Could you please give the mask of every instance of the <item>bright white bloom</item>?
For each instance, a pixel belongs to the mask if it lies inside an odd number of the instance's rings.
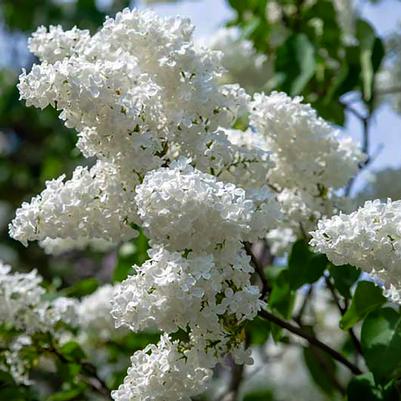
[[[136,200],[138,208],[138,213],[141,218],[146,232],[156,242],[166,244],[171,250],[207,250],[212,251],[219,246],[223,246],[226,241],[236,241],[244,239],[249,230],[253,209],[253,202],[246,199],[244,190],[233,185],[217,181],[214,176],[202,173],[190,166],[185,159],[169,168],[162,168],[148,174],[142,184],[138,186]]]
[[[66,238],[74,243],[79,243],[80,247],[95,242],[109,242],[116,243],[122,240],[129,240],[136,235],[131,225],[137,221],[134,202],[134,194],[124,184],[113,166],[99,161],[92,169],[78,167],[69,181],[63,182],[64,176],[46,183],[46,189],[38,196],[32,199],[31,203],[24,203],[21,208],[17,210],[15,219],[10,226],[10,235],[26,245],[28,240],[46,240],[45,246],[49,246],[49,239]]]
[[[275,167],[270,171],[269,182],[279,188],[300,188],[308,191],[312,194],[319,194],[319,188],[340,188],[357,172],[359,163],[365,158],[357,147],[350,139],[339,139],[339,132],[318,116],[309,104],[301,104],[302,98],[298,97],[292,99],[283,93],[274,92],[269,96],[262,94],[255,94],[251,112],[251,124],[265,137],[267,149],[271,151]]]
[[[181,350],[178,342],[171,341],[167,336],[162,336],[158,345],[150,345],[143,350],[137,352],[132,356],[131,361],[132,365],[128,370],[127,375],[119,389],[112,392],[112,396],[115,401],[190,401],[192,397],[197,395],[204,391],[207,381],[211,378],[212,372],[208,367],[203,367],[204,365],[201,360],[197,357],[196,352]]]
[[[178,329],[197,328],[205,333],[219,332],[224,330],[221,325],[221,316],[227,313],[234,316],[240,322],[246,319],[254,318],[261,305],[259,298],[259,289],[251,285],[249,280],[252,269],[249,264],[249,258],[244,255],[239,256],[235,264],[220,265],[211,255],[196,256],[191,253],[185,257],[176,252],[169,252],[162,248],[156,248],[149,251],[151,259],[136,269],[136,273],[123,282],[114,296],[112,314],[116,321],[117,326],[124,325],[135,331],[139,331],[149,328],[153,329],[158,328],[170,334]]]
[[[34,54],[42,61],[46,61],[53,64],[55,62],[83,51],[89,40],[90,34],[88,30],[81,30],[76,27],[68,31],[63,31],[62,27],[59,25],[57,26],[50,26],[48,30],[44,26],[40,26],[28,41],[29,50]]]
[[[109,18],[98,33],[89,38],[86,31],[73,30],[64,32],[58,27],[51,27],[48,33],[41,27],[30,41],[30,48],[41,58],[42,64],[34,65],[30,73],[22,72],[18,86],[22,97],[28,105],[44,108],[49,104],[61,111],[60,117],[68,127],[77,129],[79,138],[77,146],[86,157],[96,157],[100,160],[92,170],[78,167],[71,180],[63,184],[63,177],[49,183],[43,194],[22,207],[10,228],[11,235],[26,244],[30,240],[40,240],[48,252],[60,252],[78,247],[112,244],[132,238],[135,232],[131,227],[136,222],[131,195],[148,171],[158,168],[183,154],[192,158],[200,170],[217,174],[245,160],[238,149],[228,141],[225,134],[217,130],[221,127],[229,127],[246,108],[248,97],[238,85],[219,85],[221,70],[219,53],[194,46],[192,39],[193,27],[187,19],[163,19],[151,12],[125,9],[113,19]],[[221,154],[227,154],[221,162]],[[67,243],[59,245],[64,238]]]
[[[401,272],[400,268],[401,248],[401,236],[400,232],[401,216],[401,201],[393,201],[389,200],[385,203],[376,200],[366,202],[364,206],[349,215],[341,214],[319,221],[317,230],[311,233],[312,237],[310,244],[319,252],[326,254],[329,260],[336,265],[351,264],[371,274],[375,277],[384,282],[389,297],[398,303],[401,299]]]
[[[31,333],[43,331],[53,331],[53,327],[59,322],[63,322],[66,324],[75,325],[76,319],[76,302],[72,299],[60,297],[50,301],[44,300],[45,290],[41,285],[42,279],[35,269],[28,273],[23,273],[11,272],[11,267],[0,262],[0,323],[11,323],[16,329],[27,333]]]
[[[99,32],[87,40],[83,49],[74,45],[60,42],[61,49],[57,49],[58,41],[52,41],[53,37],[66,37],[78,35],[75,30],[63,33],[57,29],[57,36],[54,29],[47,33],[41,28],[32,41],[41,43],[44,48],[53,47],[51,51],[38,51],[44,62],[40,65],[35,65],[30,73],[21,75],[19,87],[22,98],[26,99],[27,104],[42,108],[50,104],[62,111],[61,116],[67,126],[77,129],[81,136],[79,148],[87,155],[95,154],[99,157],[106,157],[118,163],[121,168],[133,169],[140,174],[161,164],[160,157],[167,140],[174,140],[178,143],[192,141],[201,133],[212,132],[220,126],[227,126],[235,119],[244,94],[235,86],[220,86],[217,81],[220,72],[219,53],[196,47],[191,43],[193,27],[187,19],[164,19],[149,11],[142,12],[125,9],[113,19],[108,18]],[[72,54],[68,57],[54,62],[52,55],[57,51]],[[32,47],[37,52],[39,43]]]

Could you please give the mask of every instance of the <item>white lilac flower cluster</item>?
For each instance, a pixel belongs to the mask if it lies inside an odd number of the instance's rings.
[[[393,302],[401,302],[401,272],[400,268],[401,246],[400,224],[401,220],[401,201],[388,201],[383,203],[379,200],[365,202],[363,207],[348,215],[340,214],[329,219],[323,219],[319,221],[317,229],[312,234],[311,246],[317,251],[326,254],[329,260],[336,265],[351,264],[363,270],[383,282],[386,289],[385,293]]]
[[[275,190],[287,219],[305,208],[300,219],[308,220],[312,214],[326,214],[326,204],[334,199],[330,191],[343,185],[355,171],[362,156],[349,141],[340,141],[335,131],[298,98],[292,100],[283,94],[255,95],[253,100],[237,85],[221,85],[221,53],[193,45],[192,36],[193,26],[184,18],[163,19],[151,12],[126,9],[108,20],[94,36],[75,28],[65,33],[60,27],[40,28],[30,41],[30,48],[42,62],[20,76],[19,91],[26,104],[42,108],[50,105],[58,110],[67,127],[78,130],[78,146],[84,156],[98,159],[92,168],[78,167],[69,181],[63,176],[46,184],[46,189],[29,203],[23,203],[10,227],[11,235],[23,243],[37,239],[48,252],[58,252],[86,246],[109,247],[136,236],[135,226],[142,226],[151,242],[150,260],[113,291],[112,313],[118,326],[125,326],[134,331],[155,328],[164,331],[159,344],[135,353],[125,381],[113,395],[115,401],[165,400],[188,400],[202,391],[213,367],[230,353],[238,363],[249,362],[249,352],[244,349],[243,328],[246,321],[254,318],[262,304],[258,287],[251,284],[252,266],[242,244],[265,236],[268,231],[279,228],[280,211],[270,188]],[[251,127],[245,132],[232,130],[235,121],[250,110]],[[95,312],[95,322],[85,319],[80,323],[108,332],[108,324]],[[90,310],[103,292],[85,300],[79,309]],[[288,210],[298,197],[296,210]]]
[[[180,160],[165,168],[161,168],[146,175],[144,181],[137,188],[136,202],[145,232],[151,240],[150,260],[136,269],[136,273],[124,281],[114,297],[112,313],[118,325],[126,326],[135,331],[155,328],[164,331],[160,344],[134,354],[131,367],[123,384],[113,395],[115,400],[170,399],[187,400],[204,390],[206,381],[211,375],[211,369],[229,353],[240,363],[249,362],[249,354],[244,350],[243,337],[243,327],[245,322],[254,318],[262,304],[258,287],[251,285],[250,279],[253,269],[241,243],[249,240],[255,209],[252,201],[246,198],[246,191],[232,184],[219,181],[215,177],[196,170],[185,160]],[[181,333],[181,338],[175,340],[176,333]],[[158,384],[152,385],[152,375]]]
[[[267,181],[278,192],[277,199],[286,218],[282,222],[281,226],[268,236],[273,248],[279,251],[286,249],[285,244],[292,237],[297,237],[300,232],[304,235],[314,228],[318,219],[324,216],[329,216],[345,207],[344,200],[335,194],[335,190],[344,186],[357,171],[360,163],[364,160],[365,156],[349,137],[341,137],[338,131],[317,115],[316,111],[308,104],[303,104],[301,96],[292,99],[283,93],[273,92],[269,97],[264,94],[255,94],[254,99],[251,104],[250,121],[251,125],[265,142],[263,147],[271,152],[271,158],[275,165],[269,170]],[[280,237],[287,238],[283,242]],[[275,238],[280,241],[277,245]]]
[[[190,157],[198,169],[216,175],[229,169],[242,170],[241,166],[257,163],[269,166],[267,151],[250,159],[245,149],[230,143],[220,127],[230,127],[241,112],[245,111],[249,98],[238,85],[219,85],[221,70],[219,53],[194,46],[191,39],[193,27],[186,19],[163,19],[148,11],[140,12],[126,9],[113,19],[109,18],[98,33],[90,37],[87,32],[75,29],[63,33],[60,27],[40,28],[30,41],[30,50],[41,59],[41,64],[33,66],[31,72],[22,74],[18,85],[22,99],[29,105],[43,108],[50,104],[61,112],[60,116],[67,126],[78,131],[79,140],[77,145],[85,157],[97,157],[99,162],[91,169],[78,168],[71,179],[64,183],[64,176],[48,183],[45,191],[17,211],[17,216],[10,229],[11,235],[24,243],[33,240],[42,240],[46,249],[60,251],[60,239],[69,241],[69,247],[86,245],[115,243],[133,238],[135,232],[131,227],[139,222],[132,199],[136,184],[141,182],[147,172],[168,164],[178,156]]]

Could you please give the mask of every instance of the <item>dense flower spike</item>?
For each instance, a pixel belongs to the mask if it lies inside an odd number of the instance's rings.
[[[367,201],[364,206],[349,215],[343,214],[319,221],[317,230],[311,233],[312,237],[311,244],[318,252],[325,253],[330,261],[336,265],[351,264],[364,270],[383,282],[387,290],[387,294],[393,301],[401,302],[401,273],[400,269],[401,247],[401,238],[399,229],[401,217],[401,201],[393,201],[389,200],[385,203],[377,201]]]
[[[164,168],[149,173],[142,184],[138,186],[136,200],[138,207],[138,213],[149,236],[157,242],[165,244],[172,250],[182,251],[186,249],[199,251],[201,250],[212,251],[218,246],[223,246],[225,241],[239,241],[245,239],[247,233],[250,229],[250,225],[253,209],[253,202],[246,199],[246,194],[244,190],[217,180],[214,176],[202,173],[192,168],[183,160],[169,168]]]
[[[338,131],[317,115],[316,111],[308,104],[303,104],[301,96],[292,99],[283,93],[274,92],[270,95],[255,94],[251,107],[250,116],[251,124],[257,131],[259,136],[264,139],[263,147],[271,152],[271,158],[275,165],[268,173],[268,183],[278,192],[277,199],[285,216],[279,230],[268,236],[269,241],[273,248],[279,253],[285,249],[283,241],[279,238],[277,244],[277,233],[286,232],[285,239],[301,237],[314,228],[318,219],[324,216],[330,216],[339,210],[343,210],[346,205],[333,191],[338,188],[343,187],[357,171],[365,156],[349,137],[341,137]]]
[[[101,245],[107,243],[117,243],[121,240],[129,240],[136,235],[131,225],[137,221],[134,202],[134,193],[127,189],[113,165],[100,161],[90,169],[78,167],[69,181],[63,182],[64,176],[47,182],[47,188],[29,203],[24,203],[21,208],[17,210],[16,217],[10,226],[10,235],[26,245],[28,240],[44,240],[46,247],[56,247],[57,245],[46,240],[67,239],[66,250],[73,244],[79,244],[81,248],[86,244]]]
[[[123,383],[118,390],[112,392],[113,399],[117,401],[136,400],[168,401],[172,400],[181,401],[191,401],[191,397],[195,396],[204,391],[207,381],[211,378],[212,372],[208,367],[204,367],[203,361],[199,359],[194,351],[181,351],[178,342],[173,342],[166,336],[163,335],[158,345],[151,345],[141,351],[137,351],[131,358],[132,366],[128,369],[128,373]]]
[[[310,105],[301,103],[302,97],[297,97],[293,99],[282,93],[274,93],[269,96],[257,93],[251,106],[251,122],[266,139],[268,149],[272,151],[272,156],[275,166],[270,172],[270,183],[281,188],[300,188],[304,190],[308,190],[313,194],[318,193],[319,187],[328,188],[339,188],[346,184],[350,178],[356,173],[359,163],[365,158],[350,138],[340,139],[338,131],[331,126],[317,115]]]

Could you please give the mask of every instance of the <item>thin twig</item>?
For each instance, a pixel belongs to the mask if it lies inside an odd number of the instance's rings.
[[[343,355],[326,344],[317,339],[317,338],[292,324],[283,320],[277,316],[265,310],[259,310],[259,316],[275,324],[280,327],[285,329],[307,340],[310,344],[315,346],[319,348],[327,353],[331,356],[337,361],[347,367],[353,374],[358,375],[362,373],[358,366],[357,366],[344,357]]]
[[[87,383],[91,386],[93,390],[110,400],[112,400],[111,396],[110,391],[106,384],[97,374],[96,367],[91,364],[85,361],[82,365],[82,371],[85,373],[84,378],[87,379]],[[67,363],[71,363],[64,355],[59,352],[55,346],[52,345],[44,350],[53,354],[59,358],[61,362]]]
[[[369,165],[372,161],[370,154],[370,137],[369,133],[370,129],[370,120],[372,116],[370,112],[366,115],[364,115],[348,103],[341,103],[345,108],[348,111],[359,119],[362,126],[362,139],[361,150],[366,156],[366,160],[360,164],[359,169],[359,173]],[[357,174],[349,181],[346,187],[345,192],[345,196],[349,196],[351,193],[354,184],[357,177]]]
[[[243,377],[244,369],[244,365],[238,365],[234,363],[232,367],[231,373],[230,382],[226,391],[219,397],[218,401],[238,401],[239,392]]]
[[[245,242],[244,243],[244,247],[247,253],[251,258],[251,262],[255,270],[255,271],[260,279],[262,285],[261,294],[261,299],[265,299],[266,295],[271,291],[271,288],[265,276],[264,269],[264,267],[260,262],[253,252],[251,243]]]
[[[326,285],[332,295],[334,301],[339,311],[342,316],[346,313],[346,308],[342,306],[340,300],[330,279],[326,274],[324,277],[325,279]],[[355,348],[358,353],[363,356],[361,344],[352,328],[351,327],[348,331]]]
[[[294,318],[294,321],[298,323],[301,327],[302,323],[302,318],[307,306],[308,302],[310,299],[313,293],[313,285],[311,285],[305,295],[302,306],[301,307],[297,314]]]

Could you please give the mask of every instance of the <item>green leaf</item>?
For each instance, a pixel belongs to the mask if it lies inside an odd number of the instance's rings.
[[[70,341],[60,346],[59,351],[67,360],[72,361],[80,361],[85,358],[85,354],[80,345],[74,341]]]
[[[47,401],[66,401],[74,399],[81,394],[82,394],[82,389],[80,388],[73,388],[75,389],[62,390],[64,391],[57,392],[51,395],[47,398]]]
[[[70,297],[80,297],[88,295],[94,292],[99,286],[99,281],[95,278],[88,278],[82,280],[67,288],[63,290],[63,294]]]
[[[304,348],[304,357],[305,363],[308,369],[313,380],[317,386],[327,394],[332,394],[336,391],[334,379],[336,381],[336,366],[332,358],[328,354],[313,346],[308,347]]]
[[[348,401],[361,401],[359,400],[368,401],[378,401],[382,400],[380,392],[376,387],[372,373],[368,373],[354,377],[349,384],[347,389],[347,393]]]
[[[289,281],[289,269],[283,269],[272,284],[272,290],[269,299],[269,305],[272,310],[276,311],[283,317],[287,319],[291,317],[295,301],[295,292],[290,288]]]
[[[139,234],[137,238],[133,241],[125,244],[121,246],[119,250],[117,259],[117,263],[113,272],[112,278],[113,282],[120,282],[126,279],[129,274],[133,272],[133,265],[140,266],[149,258],[147,252],[149,247],[148,240],[144,234],[142,230],[139,230]]]
[[[298,240],[293,246],[288,262],[289,270],[288,277],[291,289],[295,290],[306,284],[311,284],[318,280],[323,274],[328,262],[325,255],[315,254],[311,251],[307,243],[303,240]]]
[[[361,343],[363,352],[367,365],[378,380],[388,379],[392,377],[396,369],[401,368],[401,315],[393,309],[389,308],[383,308],[372,312],[368,315],[363,324],[361,334]]]
[[[361,375],[353,377],[348,386],[347,391],[347,401],[399,401],[400,397],[395,386],[393,381],[391,381],[384,386],[379,385],[375,382],[373,374],[369,371],[368,373]]]
[[[292,34],[278,50],[275,65],[275,71],[283,76],[283,82],[280,89],[288,93],[293,96],[301,93],[305,86],[314,75],[316,62],[315,61],[315,51],[313,45],[305,34],[301,33],[297,34]]]
[[[359,321],[365,318],[369,313],[383,305],[386,301],[381,288],[372,282],[366,281],[360,281],[353,296],[351,305],[346,312],[340,321],[340,326],[343,330],[347,330],[353,326]]]
[[[244,396],[243,401],[273,401],[273,395],[271,390],[267,389],[258,389],[247,393]]]
[[[265,344],[270,335],[270,323],[267,321],[258,317],[249,322],[246,327],[247,339],[251,345],[261,345]]]
[[[372,90],[374,82],[374,73],[378,70],[384,55],[384,50],[380,39],[377,37],[375,32],[371,25],[366,21],[362,20],[358,20],[356,26],[356,35],[359,41],[360,53],[360,61],[362,72],[363,93],[365,101],[370,101],[372,97]]]
[[[334,281],[334,285],[341,295],[346,298],[351,298],[351,289],[360,276],[361,273],[360,270],[350,265],[336,266],[330,263],[329,268],[330,274]]]

